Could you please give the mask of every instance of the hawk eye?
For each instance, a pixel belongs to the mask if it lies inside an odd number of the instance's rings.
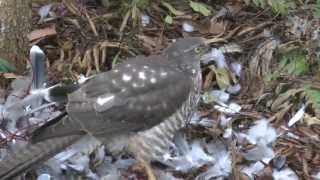
[[[201,52],[201,48],[199,47],[198,47],[193,50],[197,53],[200,53]]]

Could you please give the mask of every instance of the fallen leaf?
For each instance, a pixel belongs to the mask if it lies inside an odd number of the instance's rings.
[[[168,14],[165,18],[165,22],[168,24],[172,24],[173,22],[173,18],[169,15]]]
[[[303,120],[308,126],[316,125],[320,125],[320,119],[316,118],[318,117],[313,117],[310,115],[306,113],[305,114]]]
[[[286,101],[289,101],[289,98],[294,96],[298,93],[302,92],[304,90],[302,89],[291,89],[279,95],[276,100],[272,103],[271,108],[272,111],[276,111],[282,108],[280,108],[283,103],[284,105]]]
[[[250,61],[249,66],[250,72],[251,74],[255,74],[259,76],[265,77],[266,75],[270,74],[271,70],[271,66],[273,58],[274,51],[275,51],[280,41],[272,39],[264,42],[259,45],[258,46],[253,56]]]
[[[224,33],[229,23],[227,22],[229,21],[212,21],[210,22],[209,33],[216,35],[214,34],[220,34]]]
[[[42,29],[38,29],[31,32],[28,36],[29,41],[33,41],[44,37],[56,35],[57,34],[55,26],[51,26],[51,27],[44,28]]]
[[[215,70],[215,71],[217,83],[220,88],[221,89],[225,89],[231,85],[231,82],[229,72],[226,68],[218,68],[216,69]]]
[[[196,12],[200,13],[204,16],[208,16],[211,15],[211,11],[208,6],[209,5],[207,5],[203,3],[191,1],[190,2],[189,4],[192,9]]]
[[[166,2],[162,1],[161,0],[161,4],[165,7],[173,14],[176,16],[179,16],[184,15],[184,12],[180,11],[176,9],[170,4]]]
[[[6,60],[0,57],[0,73],[6,73],[13,72],[17,69],[12,65]]]

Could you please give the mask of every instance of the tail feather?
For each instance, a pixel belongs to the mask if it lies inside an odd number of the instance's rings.
[[[83,136],[77,135],[73,135],[75,136],[70,136],[55,138],[44,141],[34,144],[30,144],[23,148],[18,150],[12,154],[7,156],[0,162],[0,179],[11,179],[31,168],[34,167],[40,163],[45,161],[66,148],[82,137]]]
[[[46,57],[44,53],[38,46],[34,45],[30,50],[30,59],[32,67],[32,89],[31,93],[39,93],[43,94],[45,99],[50,102],[66,103],[68,94],[71,93],[79,88],[79,85],[75,83],[65,84],[58,84],[51,87],[46,88],[47,75],[46,62]]]
[[[33,79],[32,86],[33,89],[40,89],[45,87],[46,77],[47,79],[46,64],[46,57],[44,53],[38,46],[34,45],[30,50],[30,59],[32,67],[32,75]]]

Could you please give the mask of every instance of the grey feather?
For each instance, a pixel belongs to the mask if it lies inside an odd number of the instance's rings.
[[[46,123],[44,126],[35,131],[28,153],[44,148],[45,144],[49,142],[53,143],[40,153],[42,158],[32,159],[28,154],[27,158],[19,158],[19,154],[14,154],[12,158],[14,163],[9,163],[7,167],[1,169],[2,176],[5,177],[6,169],[11,176],[17,175],[27,169],[31,165],[39,163],[66,147],[76,139],[87,133],[97,138],[107,145],[112,139],[136,133],[136,135],[130,137],[130,143],[138,142],[145,148],[129,147],[129,151],[135,154],[138,160],[147,162],[156,155],[161,154],[163,150],[173,139],[174,133],[185,125],[190,119],[195,110],[200,96],[201,81],[200,54],[194,49],[202,44],[202,38],[187,38],[185,39],[180,39],[160,55],[147,57],[139,56],[128,60],[111,71],[99,74],[89,79],[78,89],[68,96],[67,111],[68,115],[59,120]],[[62,141],[58,141],[61,137]]]

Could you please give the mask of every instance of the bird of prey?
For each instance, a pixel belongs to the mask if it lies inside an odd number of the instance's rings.
[[[200,97],[200,90],[202,85],[200,62],[201,57],[208,49],[203,39],[196,37],[190,37],[177,40],[164,50],[160,55],[142,56],[131,58],[107,72],[95,75],[87,80],[76,90],[69,95],[66,107],[67,115],[48,122],[43,126],[34,131],[29,144],[24,148],[14,153],[0,162],[0,179],[9,179],[46,160],[64,149],[85,135],[93,136],[105,144],[120,137],[128,137],[128,151],[135,155],[136,159],[145,165],[150,179],[155,179],[149,166],[149,162],[160,156],[172,143],[174,135],[177,131],[185,126],[195,111]]]

